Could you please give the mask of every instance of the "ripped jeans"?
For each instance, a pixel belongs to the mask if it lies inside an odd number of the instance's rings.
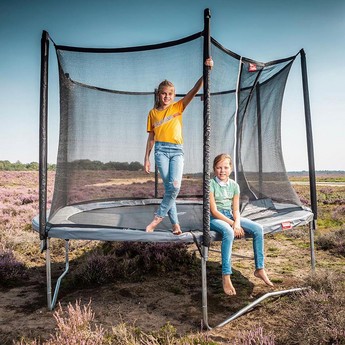
[[[160,217],[164,217],[168,215],[172,224],[179,224],[178,219],[176,205],[175,201],[178,195],[181,186],[184,162],[184,157],[183,146],[166,142],[155,142],[155,161],[158,167],[159,172],[163,181],[165,191],[164,196],[158,209],[156,215]]]

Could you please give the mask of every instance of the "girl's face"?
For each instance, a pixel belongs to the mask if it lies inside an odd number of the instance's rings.
[[[220,180],[224,182],[227,182],[230,175],[232,171],[231,168],[229,159],[223,159],[216,164],[214,171],[216,177]]]
[[[173,101],[175,97],[175,91],[174,87],[167,86],[163,86],[160,91],[159,94],[159,99],[160,107],[162,107],[164,109],[170,105]]]

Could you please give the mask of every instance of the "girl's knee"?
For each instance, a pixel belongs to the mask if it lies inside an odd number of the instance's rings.
[[[263,235],[264,231],[263,233],[263,226],[259,224],[257,224],[257,232],[258,234]]]
[[[180,189],[181,185],[181,181],[179,180],[175,180],[174,179],[173,184],[174,189]]]
[[[224,239],[233,240],[234,238],[234,232],[233,228],[229,225],[230,226],[225,227],[223,233],[223,237]]]
[[[178,195],[180,190],[181,182],[182,181],[174,180],[176,181],[172,181],[174,182],[170,184],[170,189],[172,199],[173,198],[177,198]]]
[[[263,231],[263,227],[259,224],[257,224],[257,225],[253,230],[253,237],[263,237],[264,233]]]

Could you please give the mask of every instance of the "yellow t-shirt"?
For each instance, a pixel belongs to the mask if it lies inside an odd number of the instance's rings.
[[[154,132],[155,136],[155,141],[166,142],[177,144],[183,144],[182,129],[182,114],[184,110],[184,107],[182,99],[177,102],[172,104],[163,110],[158,110],[154,108],[149,112],[147,122],[147,132]]]

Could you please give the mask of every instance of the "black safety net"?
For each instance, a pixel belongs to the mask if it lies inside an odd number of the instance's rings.
[[[55,45],[58,60],[60,85],[60,133],[55,186],[50,218],[60,209],[66,206],[100,201],[128,199],[148,199],[163,196],[163,187],[159,177],[156,185],[154,169],[150,175],[144,172],[143,163],[147,139],[146,124],[148,112],[154,106],[155,90],[160,82],[166,78],[174,83],[178,100],[190,90],[203,73],[203,33],[198,33],[177,41],[148,46],[108,49],[70,47]],[[233,158],[235,172],[232,177],[240,183],[242,204],[260,200],[270,200],[288,206],[301,204],[289,182],[283,159],[281,137],[281,113],[285,85],[295,56],[267,63],[261,63],[243,58],[220,45],[216,40],[211,39],[211,53],[215,66],[210,73],[210,167],[215,156],[220,153],[229,153]],[[181,198],[197,198],[203,195],[203,89],[183,113],[185,159],[184,176],[180,193]],[[152,152],[150,165],[154,168],[154,156]]]

